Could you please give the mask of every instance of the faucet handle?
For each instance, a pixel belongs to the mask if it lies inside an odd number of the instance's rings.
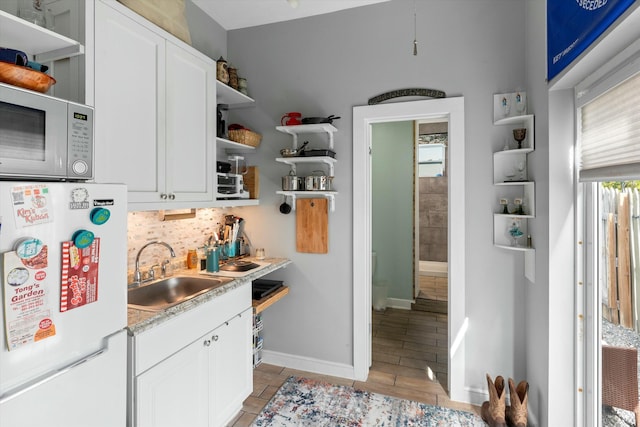
[[[170,264],[170,260],[169,259],[165,259],[162,263],[161,268],[161,277],[165,278],[164,277],[166,276],[167,266],[168,265]]]
[[[155,279],[155,271],[154,269],[159,266],[158,264],[154,264],[149,268],[148,275],[148,280],[152,280]]]

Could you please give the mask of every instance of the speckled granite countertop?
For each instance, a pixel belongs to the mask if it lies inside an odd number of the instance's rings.
[[[282,258],[267,258],[257,262],[270,264],[255,271],[251,271],[247,274],[241,277],[234,278],[229,282],[219,287],[213,289],[203,294],[172,307],[156,312],[139,310],[132,308],[128,308],[128,324],[127,328],[129,335],[135,335],[152,328],[172,318],[211,300],[212,299],[238,287],[250,284],[252,280],[259,278],[274,271],[289,265],[292,261]],[[174,275],[187,275],[202,276],[197,270],[181,270],[174,272]],[[245,258],[245,260],[252,261],[257,261],[251,258]]]

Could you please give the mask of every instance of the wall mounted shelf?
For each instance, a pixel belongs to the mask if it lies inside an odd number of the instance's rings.
[[[3,46],[16,48],[25,52],[36,60],[41,63],[75,56],[84,54],[85,50],[83,45],[76,41],[64,36],[15,16],[0,10],[0,33],[2,40]]]
[[[318,134],[323,133],[328,135],[329,149],[333,150],[334,140],[332,134],[338,130],[332,125],[325,122],[321,124],[309,124],[289,126],[277,126],[276,130],[290,135],[294,138],[292,145],[294,149],[298,149],[298,134]],[[318,164],[323,165],[327,165],[329,170],[328,175],[334,177],[334,165],[338,162],[335,158],[328,156],[302,156],[300,157],[282,157],[274,159],[278,162],[289,165],[294,175],[297,175],[297,166],[302,164],[307,165]],[[335,212],[335,201],[336,191],[276,191],[276,193],[292,198],[292,206],[295,210],[296,198],[301,197],[324,197],[328,199],[330,212]]]
[[[535,130],[534,115],[526,114],[502,118],[494,121],[494,125],[508,127],[510,131],[506,132],[504,149],[493,153],[493,182],[498,192],[498,199],[507,199],[509,203],[507,209],[509,213],[503,213],[502,206],[497,204],[493,214],[494,232],[494,246],[502,249],[524,253],[525,257],[524,275],[531,281],[535,281],[535,250],[533,245],[529,246],[528,241],[529,232],[528,227],[529,220],[535,218],[535,183],[529,178],[528,163],[528,155],[535,150]],[[526,128],[526,136],[518,148],[513,146],[517,144],[513,136],[513,129]],[[514,245],[509,230],[513,222],[517,222],[522,235]],[[524,214],[516,214],[515,199],[521,199]]]
[[[257,148],[255,147],[233,141],[224,138],[216,137],[216,141],[218,148],[222,148],[228,151],[235,151],[233,152],[242,151],[253,151]]]
[[[217,80],[216,81],[217,103],[225,105],[227,109],[244,108],[253,106],[255,102],[252,98]]]
[[[331,212],[335,212],[335,196],[339,193],[335,191],[276,191],[276,193],[282,195],[287,196],[292,198],[292,210],[295,210],[296,203],[295,202],[297,197],[324,197],[328,199],[329,203],[329,209]]]
[[[275,129],[283,133],[290,134],[293,138],[293,147],[295,150],[298,146],[298,134],[325,133],[328,135],[329,141],[329,149],[333,150],[334,142],[333,133],[338,130],[331,124],[327,123],[323,123],[319,124],[310,124],[287,126],[277,126]]]
[[[313,156],[315,157],[298,157],[276,158],[275,161],[289,165],[295,176],[297,172],[297,164],[303,164],[318,163],[325,164],[329,166],[329,176],[334,176],[334,166],[337,161],[336,159],[331,157],[325,156],[320,157]]]

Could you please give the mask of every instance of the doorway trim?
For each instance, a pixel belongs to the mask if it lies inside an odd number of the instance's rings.
[[[448,387],[451,399],[464,402],[470,401],[464,390],[465,368],[465,352],[464,337],[467,327],[465,312],[465,169],[464,97],[456,97],[429,100],[361,106],[353,108],[353,276],[353,324],[353,352],[354,374],[357,380],[366,380],[371,362],[371,226],[372,222],[371,201],[371,124],[376,123],[427,119],[437,117],[447,117],[449,122],[449,140],[448,237],[448,275],[449,279],[448,302]]]

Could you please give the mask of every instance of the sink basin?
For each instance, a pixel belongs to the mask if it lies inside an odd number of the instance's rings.
[[[134,308],[149,311],[158,311],[173,306],[202,294],[210,290],[223,285],[233,280],[228,278],[192,277],[194,276],[174,276],[154,281],[136,288],[132,288],[128,290],[128,306]]]

